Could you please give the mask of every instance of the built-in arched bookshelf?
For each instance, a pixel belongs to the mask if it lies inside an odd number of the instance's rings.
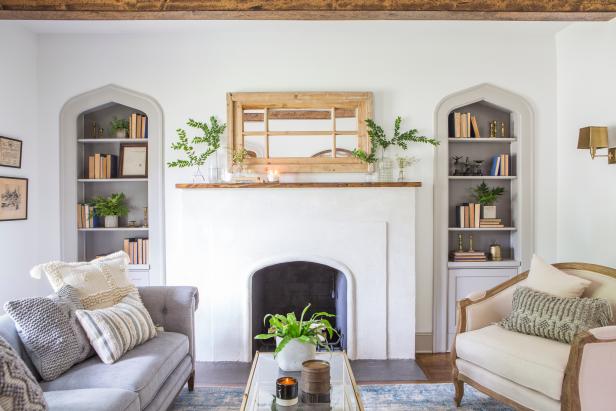
[[[130,264],[129,277],[138,285],[161,285],[165,283],[164,267],[163,182],[163,144],[162,111],[156,101],[149,96],[114,85],[109,85],[71,98],[63,107],[60,117],[60,157],[61,171],[60,186],[61,208],[61,257],[67,261],[82,261],[123,249],[124,239],[149,239],[149,260],[147,264]],[[147,177],[125,178],[102,178],[92,179],[88,174],[88,158],[95,153],[115,155],[119,161],[120,147],[124,144],[137,144],[146,145],[148,154]],[[77,205],[91,200],[97,196],[106,196],[118,192],[125,193],[129,209],[129,216],[120,219],[118,228],[92,227],[79,227]],[[114,138],[108,130],[110,121],[115,118],[127,119],[134,113],[147,117],[147,138]],[[93,131],[93,122],[105,129],[102,136]],[[144,225],[144,207],[148,209],[147,226]],[[128,221],[135,221],[135,226],[128,226]]]
[[[438,353],[448,350],[455,332],[455,302],[471,292],[489,289],[528,267],[533,250],[532,151],[534,136],[533,113],[529,104],[519,95],[489,84],[483,84],[453,94],[443,99],[437,107],[435,113],[435,131],[440,143],[436,158],[434,198],[435,209],[434,226],[434,277],[433,350]],[[502,187],[506,190],[496,203],[497,217],[501,219],[503,227],[494,228],[474,227],[460,228],[456,218],[456,206],[469,202],[471,188],[478,185],[483,181],[490,187]],[[503,261],[457,262],[451,261],[450,252],[457,249],[459,234],[463,235],[465,248],[469,246],[469,235],[473,236],[473,249],[487,252],[491,244],[498,243],[503,249]],[[480,137],[455,138],[455,112],[470,113],[476,118]],[[482,167],[484,175],[478,176],[452,175],[452,156],[484,161]],[[507,154],[510,162],[508,175],[489,176],[494,157]],[[490,121],[498,122],[497,137],[490,137]],[[504,136],[501,132],[501,124],[505,125]]]

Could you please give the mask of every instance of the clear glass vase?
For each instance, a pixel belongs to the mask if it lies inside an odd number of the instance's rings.
[[[393,160],[389,158],[382,157],[378,162],[377,166],[378,170],[378,178],[379,182],[392,182],[394,178],[393,175]]]
[[[200,167],[198,166],[197,166],[193,174],[193,183],[197,184],[202,183],[206,183],[206,180],[204,176],[201,171]]]

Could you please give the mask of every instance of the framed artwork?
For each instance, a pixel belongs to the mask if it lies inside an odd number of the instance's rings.
[[[147,177],[148,173],[148,159],[147,144],[122,144],[120,147],[120,178],[132,178]]]
[[[21,168],[22,152],[22,147],[23,143],[21,140],[0,136],[0,166],[16,168]]]
[[[28,178],[6,177],[0,177],[0,221],[4,221],[23,220],[27,219],[28,201]]]

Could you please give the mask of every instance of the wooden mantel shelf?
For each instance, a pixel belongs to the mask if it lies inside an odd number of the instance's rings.
[[[297,182],[295,183],[222,183],[218,184],[196,183],[180,183],[176,184],[176,188],[181,189],[227,189],[250,188],[375,188],[380,187],[384,188],[403,187],[422,187],[422,182],[376,182],[372,183],[366,182],[305,182],[301,183]]]

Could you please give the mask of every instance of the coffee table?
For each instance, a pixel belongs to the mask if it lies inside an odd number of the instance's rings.
[[[272,353],[262,353],[256,352],[242,401],[241,411],[266,411],[276,410],[272,406],[275,399],[275,383],[277,378],[284,376],[292,376],[299,380],[300,372],[287,372],[280,370]],[[338,351],[330,353],[317,353],[316,359],[328,361],[330,365],[331,393],[330,411],[365,411],[346,353]],[[301,399],[297,406],[292,407],[296,410],[315,410],[315,405],[302,404]],[[283,410],[291,407],[278,407]]]

